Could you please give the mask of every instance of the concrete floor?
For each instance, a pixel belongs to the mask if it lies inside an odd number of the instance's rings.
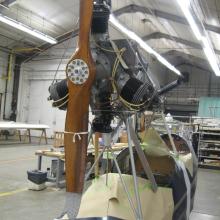
[[[45,191],[36,192],[27,190],[28,184],[26,171],[37,167],[37,159],[34,155],[34,152],[38,149],[43,149],[50,148],[50,145],[45,146],[36,144],[29,145],[29,144],[13,144],[7,145],[0,142],[0,220],[7,220],[50,220],[59,215],[62,210],[64,203],[65,189],[58,190],[53,187],[48,187]],[[200,169],[198,175],[198,184],[194,208],[189,220],[220,220],[220,171],[204,170]],[[50,161],[44,159],[44,168],[49,167]]]

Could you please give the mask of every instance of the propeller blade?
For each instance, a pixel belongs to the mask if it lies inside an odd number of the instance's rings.
[[[69,96],[69,100],[67,108],[64,142],[65,148],[66,177],[66,188],[67,192],[81,193],[83,189],[86,162],[88,139],[87,140],[88,122],[88,112],[92,85],[95,78],[95,65],[92,58],[91,53],[89,39],[91,26],[93,7],[93,0],[80,0],[80,21],[78,45],[75,52],[69,61],[66,68],[66,73],[68,82]]]

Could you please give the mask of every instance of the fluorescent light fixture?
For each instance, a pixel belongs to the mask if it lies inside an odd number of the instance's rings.
[[[49,36],[30,27],[26,25],[15,20],[1,14],[0,15],[0,22],[2,22],[11,26],[15,28],[25,32],[42,40],[47,42],[51,44],[56,44],[57,42],[57,40],[56,39]]]
[[[180,71],[177,69],[171,64],[163,57],[158,53],[154,50],[145,42],[136,34],[132,31],[128,29],[124,26],[116,19],[114,15],[111,14],[109,20],[111,24],[124,34],[129,38],[137,42],[140,47],[150,54],[154,55],[157,59],[160,62],[164,65],[169,69],[174,72],[178,75],[181,75]]]
[[[18,1],[14,0],[12,1],[7,5],[10,7],[18,3],[16,2]]]
[[[188,22],[189,23],[192,30],[197,39],[202,42],[203,48],[204,54],[205,54],[210,65],[216,75],[216,76],[220,76],[220,71],[216,55],[214,51],[211,43],[209,40],[209,38],[204,29],[204,34],[201,33],[197,24],[190,11],[190,0],[177,0]],[[206,37],[205,35],[206,33]]]
[[[190,12],[190,0],[177,0],[177,1],[179,4],[187,20],[190,25],[192,30],[193,30],[194,34],[198,40],[201,40],[202,39],[202,35],[192,15]]]
[[[5,4],[0,3],[0,6],[6,9],[9,9],[9,7],[4,5]]]
[[[218,67],[216,56],[207,38],[203,37],[202,39],[203,45],[204,45],[203,50],[210,64],[210,65],[215,73],[217,75],[215,76],[220,76],[220,74],[219,65]]]

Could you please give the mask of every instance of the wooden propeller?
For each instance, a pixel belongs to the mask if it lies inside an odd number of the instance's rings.
[[[76,50],[67,64],[66,71],[69,93],[69,100],[67,110],[65,126],[65,134],[64,138],[66,171],[66,188],[67,192],[81,193],[83,189],[87,151],[87,140],[88,136],[86,133],[88,130],[88,113],[91,89],[95,76],[95,65],[92,58],[89,39],[91,26],[93,7],[93,0],[80,0],[80,21],[78,45]],[[83,133],[78,136],[77,133]]]

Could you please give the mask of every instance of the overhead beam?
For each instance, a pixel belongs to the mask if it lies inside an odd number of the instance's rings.
[[[195,56],[190,54],[185,53],[181,51],[175,50],[169,50],[161,54],[162,56],[167,57],[172,56],[173,58],[173,56],[177,57],[178,56],[183,57],[183,58],[192,60],[197,59],[200,63],[201,61],[205,62],[203,61],[207,62],[208,65],[208,61],[207,60],[200,57]]]
[[[10,48],[4,46],[0,46],[0,51],[2,51],[6,53],[10,53],[11,49],[10,51]]]
[[[194,67],[203,71],[205,71],[213,74],[213,70],[211,69],[209,64],[208,64],[207,60],[191,55],[189,55],[183,52],[175,51],[177,50],[171,50],[173,51],[169,51],[163,54],[163,56],[167,57],[168,61],[169,60],[168,56],[176,56],[181,57],[180,62],[173,65],[177,68],[178,68],[183,65]],[[171,54],[175,54],[176,55],[171,55]]]
[[[58,42],[56,45],[57,45],[71,38],[73,38],[77,36],[79,32],[79,29],[75,29],[77,30],[70,31],[56,38],[56,39]],[[37,52],[30,54],[29,58],[26,59],[22,61],[24,62],[27,62],[34,58],[40,54],[44,51],[54,46],[54,45],[48,44],[50,43],[46,43],[44,44],[39,47],[38,46],[39,52]]]
[[[192,47],[196,49],[202,49],[202,46],[198,43],[196,43],[191,41],[185,40],[185,39],[173,36],[171,36],[171,35],[160,32],[156,32],[152,33],[141,38],[145,41],[151,40],[154,39],[163,39],[161,38],[173,41],[179,43]]]
[[[5,9],[9,9],[10,6],[18,0],[4,0],[4,1],[0,3],[0,12],[1,12]]]
[[[165,12],[158,10],[145,7],[134,4],[129,5],[121,8],[114,11],[114,15],[118,16],[122,14],[127,13],[141,12],[147,14],[154,15],[161,18],[169,20],[186,25],[188,25],[188,24],[187,20],[183,17],[175,15]],[[163,38],[171,40],[175,40],[175,41],[192,47],[197,49],[201,49],[201,45],[198,44],[184,39],[171,36],[164,34],[160,36],[158,34],[154,34],[151,36],[144,36],[145,40],[152,39],[156,39]],[[76,31],[72,31],[68,32],[57,38],[58,42],[58,44],[73,37],[77,36],[78,32],[78,30],[74,30]],[[38,55],[43,51],[48,50],[51,46],[51,45],[47,43],[46,43],[41,46],[38,48],[42,51],[32,54],[28,59],[24,61],[27,62],[32,59]],[[220,34],[220,28],[216,26],[205,24],[204,23],[205,28],[210,31]],[[216,51],[217,54],[220,54],[220,52]]]
[[[121,15],[125,13],[129,13],[140,12],[145,14],[154,15],[154,16],[168,20],[170,20],[174,22],[186,25],[189,25],[186,19],[183,17],[165,12],[160,10],[152,9],[147,7],[141,6],[134,4],[130,4],[130,5],[123,7],[114,11],[114,14],[117,16]],[[218,34],[220,34],[220,27],[204,23],[204,26],[206,30],[214,32]]]
[[[184,62],[179,64],[175,67],[179,66],[177,67],[185,65],[192,67],[196,67],[195,68],[211,73],[213,72],[209,69],[207,68],[202,67],[204,66],[199,65],[194,62],[193,64],[188,61],[186,61]]]
[[[181,62],[182,64],[182,60],[188,61],[187,62],[192,64],[197,63],[197,65],[199,65],[205,69],[210,69],[211,73],[213,71],[210,68],[210,66],[207,60],[200,57],[189,54],[186,54],[186,53],[175,50],[170,50],[168,51],[161,54],[161,55],[169,60],[172,60],[172,57],[178,57],[182,58],[180,60],[179,59],[180,63],[174,63],[175,66],[178,66]]]
[[[0,46],[0,53],[1,51],[8,54],[12,52],[12,50],[10,48],[2,46]],[[13,51],[13,53],[21,57],[26,57],[26,58],[28,57],[24,55],[26,54],[19,53],[15,51]]]
[[[7,5],[5,6],[10,6],[16,2],[18,0],[3,0],[5,1],[1,4]]]
[[[180,43],[188,46],[193,48],[202,50],[202,46],[198,43],[194,42],[181,38],[169,35],[170,34],[167,34],[159,32],[156,32],[152,33],[141,38],[146,41],[154,39],[165,39],[173,41],[177,43]],[[215,53],[219,55],[220,55],[220,50],[216,50],[215,48]]]

